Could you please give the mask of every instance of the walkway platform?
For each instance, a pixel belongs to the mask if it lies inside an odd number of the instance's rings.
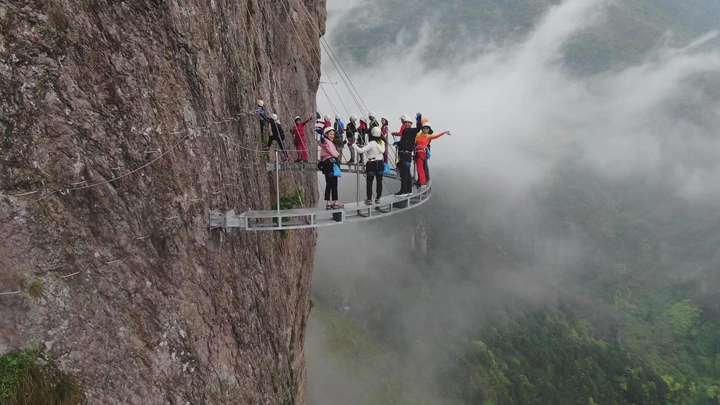
[[[269,231],[303,229],[326,227],[360,222],[382,218],[412,209],[423,204],[429,200],[431,195],[431,184],[402,196],[385,196],[377,203],[368,204],[355,202],[346,203],[342,209],[306,208],[283,210],[251,210],[239,214],[232,210],[226,212],[218,211],[211,211],[209,217],[209,228],[236,229],[247,231]],[[313,162],[300,163],[284,162],[267,162],[267,172],[275,172],[276,182],[276,189],[280,186],[278,172],[285,171],[312,171],[317,172],[317,163]],[[364,177],[365,164],[349,164],[345,163],[340,165],[342,172]],[[394,170],[383,176],[389,179],[399,179],[398,171]],[[364,184],[365,178],[355,180]]]
[[[218,211],[210,212],[210,228],[238,229],[252,231],[288,230],[326,227],[360,222],[377,219],[406,211],[421,205],[428,201],[431,195],[431,187],[429,186],[408,195],[402,196],[388,196],[381,198],[380,203],[367,205],[363,202],[359,203],[347,203],[344,208],[329,210],[318,208],[284,210],[248,211],[237,215],[234,210],[223,213]]]

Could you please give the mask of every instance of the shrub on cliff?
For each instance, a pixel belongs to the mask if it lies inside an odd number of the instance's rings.
[[[60,372],[53,364],[49,357],[33,349],[13,352],[0,356],[0,402],[9,405],[74,405],[84,403],[84,396],[78,385],[68,376]]]

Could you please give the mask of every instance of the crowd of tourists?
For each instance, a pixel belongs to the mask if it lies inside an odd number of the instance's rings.
[[[371,112],[365,117],[350,116],[346,123],[338,114],[333,121],[329,116],[316,113],[314,117],[307,118],[296,116],[291,130],[296,157],[295,162],[309,162],[307,135],[307,125],[315,118],[314,135],[320,147],[318,168],[324,175],[326,184],[324,196],[327,209],[336,209],[344,207],[339,199],[338,184],[341,176],[340,163],[365,165],[367,205],[379,204],[383,189],[383,177],[390,169],[390,151],[394,149],[396,153],[392,161],[396,165],[401,181],[400,190],[394,195],[402,197],[412,194],[413,180],[413,162],[417,173],[416,186],[421,189],[427,187],[430,179],[430,174],[428,162],[431,156],[431,142],[445,135],[451,135],[450,131],[435,133],[431,123],[419,112],[413,119],[406,115],[400,116],[400,128],[395,132],[390,132],[388,119]],[[269,114],[266,109],[262,100],[258,100],[255,112],[260,122],[260,129],[263,136],[269,131],[266,147],[269,151],[274,142],[286,161],[290,159],[288,151],[284,144],[285,133],[277,114]],[[346,147],[348,149],[347,160],[344,152]],[[373,185],[375,191],[373,200]]]

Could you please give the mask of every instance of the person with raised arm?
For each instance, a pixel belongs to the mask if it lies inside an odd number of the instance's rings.
[[[306,126],[312,118],[308,118],[304,122],[300,116],[296,116],[294,120],[294,126],[292,132],[294,136],[294,145],[296,149],[298,158],[297,156],[296,162],[307,162],[309,161],[306,133]]]
[[[401,190],[394,195],[398,196],[404,196],[412,193],[412,164],[416,147],[415,142],[416,136],[421,129],[418,127],[413,127],[413,123],[409,118],[404,116],[403,126],[400,131],[400,140],[397,144],[398,148],[398,160],[397,165],[401,181]],[[418,114],[416,118],[417,125],[420,125],[421,114]]]
[[[422,188],[427,186],[428,182],[427,170],[428,148],[431,142],[445,135],[451,135],[451,131],[446,131],[436,134],[434,134],[431,123],[425,119],[421,125],[421,132],[418,133],[415,140],[415,160],[418,176],[418,185]]]

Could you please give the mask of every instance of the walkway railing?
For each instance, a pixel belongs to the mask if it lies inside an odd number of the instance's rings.
[[[275,171],[276,193],[276,209],[270,210],[250,210],[239,214],[232,210],[226,212],[218,211],[211,211],[209,218],[209,228],[238,229],[248,231],[268,231],[302,229],[326,227],[366,221],[385,217],[417,207],[428,201],[431,195],[431,185],[422,187],[409,194],[398,196],[394,195],[382,197],[379,202],[366,203],[357,201],[345,204],[344,208],[330,209],[316,208],[280,209],[280,191],[279,172],[284,171],[317,171],[316,163],[280,163],[276,153],[276,161],[267,164],[268,171]],[[364,173],[364,165],[344,163],[340,165],[343,173],[352,173],[356,175],[357,193],[359,197],[360,176]],[[394,169],[384,176],[390,179],[399,179],[398,172]]]

